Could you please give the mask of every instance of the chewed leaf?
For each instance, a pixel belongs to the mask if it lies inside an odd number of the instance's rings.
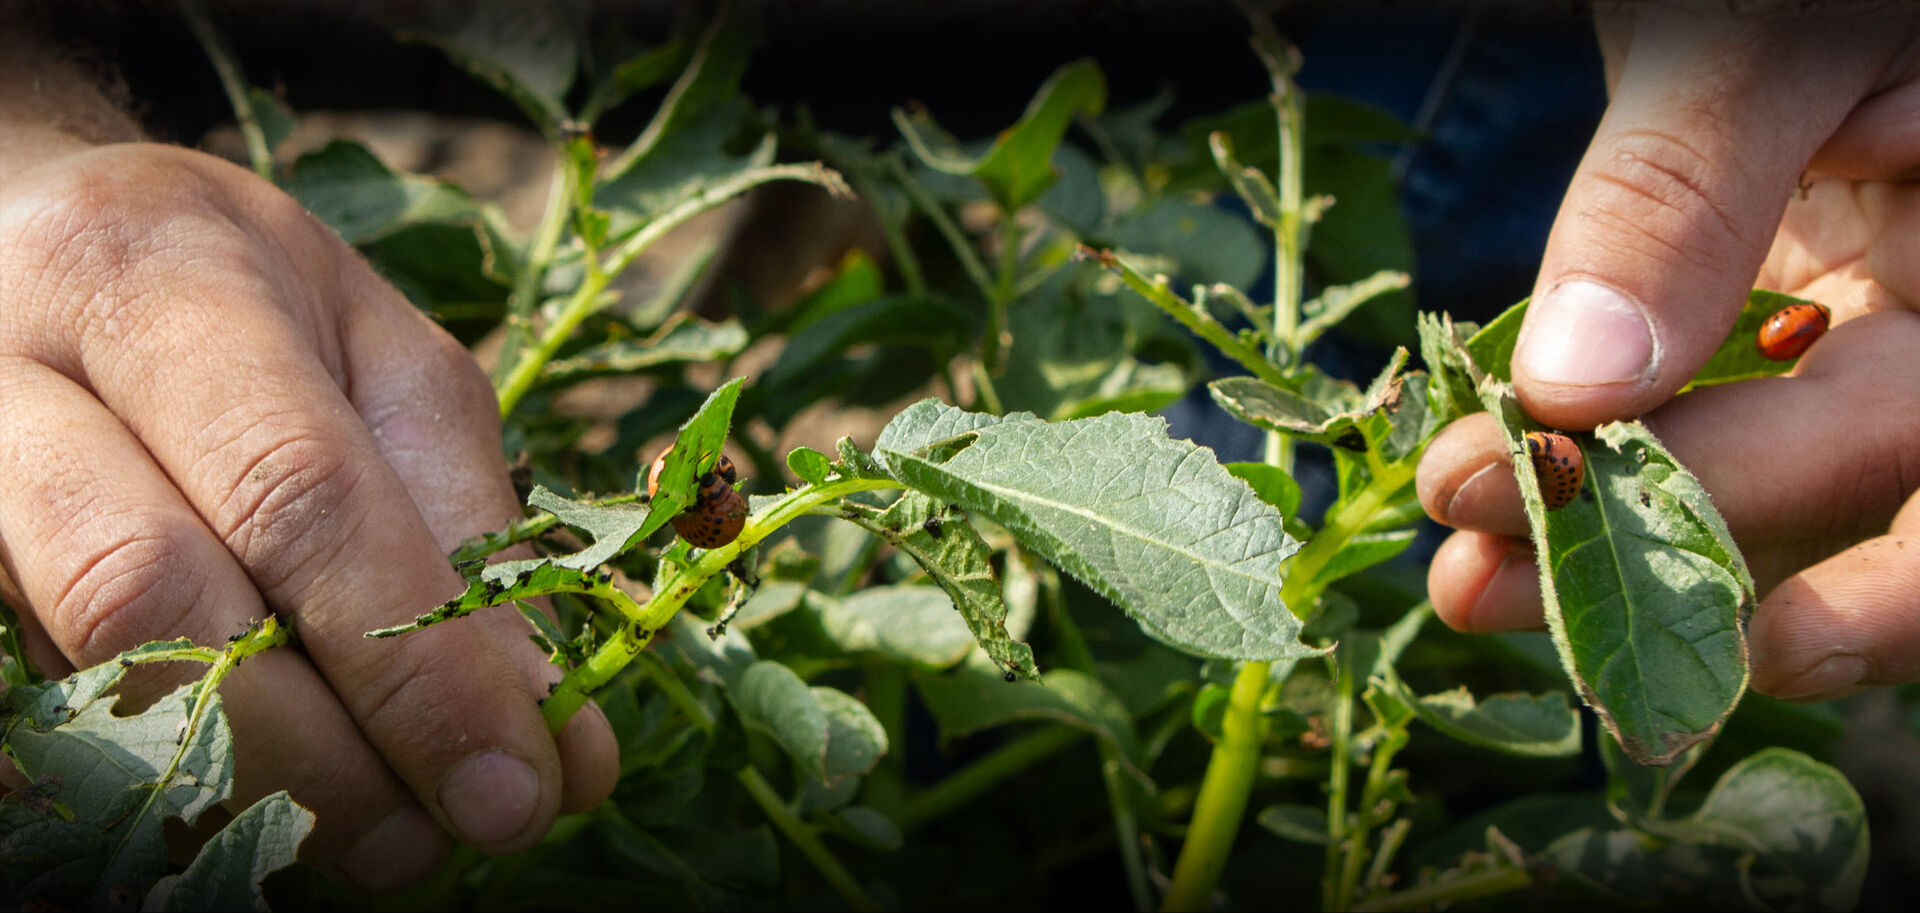
[[[299,847],[315,825],[315,814],[296,803],[284,790],[261,799],[238,815],[207,842],[184,872],[163,878],[145,900],[143,910],[270,910],[261,886],[266,876],[295,864]]]
[[[1749,671],[1740,613],[1754,600],[1754,584],[1723,520],[1698,482],[1639,423],[1613,423],[1583,442],[1586,469],[1583,495],[1558,510],[1547,511],[1520,435],[1528,428],[1515,400],[1492,387],[1486,396],[1508,439],[1540,562],[1546,617],[1563,664],[1577,687],[1630,757],[1642,764],[1665,765],[1716,731],[1744,692]]]
[[[968,522],[963,512],[949,507],[920,492],[908,492],[885,511],[877,522],[889,541],[916,561],[945,592],[982,649],[998,666],[1030,679],[1037,678],[1038,672],[1031,647],[1011,635],[1006,628],[1008,609],[990,563],[992,551]]]
[[[1287,390],[1253,377],[1233,377],[1212,382],[1208,387],[1216,403],[1240,421],[1265,429],[1350,450],[1365,450],[1369,442],[1365,420],[1372,416],[1391,415],[1424,396],[1424,381],[1417,397],[1405,398],[1406,378],[1401,372],[1409,353],[1401,348],[1364,393],[1347,383],[1311,374],[1298,390]]]
[[[916,489],[988,517],[1017,534],[1022,542],[1128,611],[1148,633],[1187,651],[1226,658],[1275,659],[1319,653],[1299,642],[1299,620],[1280,602],[1280,563],[1300,547],[1284,530],[1281,515],[1217,463],[1209,451],[1167,437],[1164,419],[1120,413],[1048,424],[1028,416],[975,416],[929,400],[909,408],[881,435],[878,447],[891,473]]]

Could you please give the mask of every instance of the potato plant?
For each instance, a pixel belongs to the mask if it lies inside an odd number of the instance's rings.
[[[468,589],[373,637],[392,637],[479,611],[519,612],[566,676],[542,706],[553,727],[597,700],[620,738],[622,786],[600,809],[563,819],[535,851],[502,859],[465,852],[394,907],[1029,906],[1070,897],[1167,910],[1285,905],[1345,910],[1554,904],[1848,907],[1866,872],[1866,812],[1846,779],[1820,760],[1838,734],[1832,714],[1748,696],[1743,620],[1755,586],[1709,497],[1642,425],[1619,422],[1576,437],[1587,464],[1581,497],[1548,512],[1520,437],[1537,427],[1518,408],[1505,374],[1524,302],[1482,328],[1410,310],[1406,235],[1369,142],[1398,141],[1407,129],[1363,105],[1301,93],[1296,52],[1258,18],[1251,42],[1271,79],[1267,97],[1162,133],[1162,103],[1109,109],[1104,73],[1089,60],[1061,67],[994,139],[966,143],[941,128],[935,110],[895,110],[896,136],[876,141],[819,130],[801,116],[755,109],[736,91],[752,47],[750,23],[721,10],[655,45],[579,33],[559,8],[498,4],[402,28],[514,100],[557,154],[546,211],[526,238],[457,186],[395,170],[348,140],[284,161],[275,155],[295,116],[241,75],[212,23],[192,18],[228,89],[253,164],[364,252],[414,302],[469,338],[495,333],[504,448],[531,474],[525,519],[449,555]],[[42,681],[22,659],[8,618],[4,750],[33,784],[0,800],[0,881],[9,903],[171,908],[363,905],[367,900],[290,867],[313,817],[282,793],[237,814],[204,845],[168,848],[163,821],[193,822],[230,793],[232,752],[216,688],[236,662],[290,639],[270,618],[226,645],[151,644],[62,681]],[[1551,634],[1466,638],[1431,624],[1420,571],[1401,558],[1418,534],[1414,471],[1427,440],[1451,419],[1491,411],[1509,436],[1541,564]],[[791,308],[705,321],[686,306],[708,257],[695,257],[654,301],[620,301],[616,280],[653,244],[704,211],[774,181],[801,181],[869,205],[885,232],[890,270],[856,253]],[[731,543],[695,550],[670,531],[726,448],[740,460],[750,514]],[[1264,460],[1225,464],[1151,415],[1203,383],[1225,417],[1263,432]],[[870,409],[929,391],[871,438],[777,453],[766,443],[814,404]],[[610,375],[653,379],[602,450],[579,447],[585,423],[554,407],[562,391]],[[1307,357],[1314,341],[1359,324],[1418,344],[1395,349],[1365,385],[1332,376]],[[207,674],[134,717],[112,715],[112,688],[128,666],[159,662],[205,663]],[[1784,371],[1754,353],[1750,335],[1781,297],[1761,292],[1697,385]],[[594,135],[600,117],[639,98],[658,99],[654,118],[631,144],[607,149]],[[1295,472],[1303,445],[1331,456],[1330,504],[1310,519]],[[702,371],[772,337],[782,346],[765,371],[702,386]],[[671,439],[650,498],[644,480],[661,441]],[[1209,350],[1237,373],[1208,380]],[[493,560],[523,544],[537,557]]]

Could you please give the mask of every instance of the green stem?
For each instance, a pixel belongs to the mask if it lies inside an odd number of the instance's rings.
[[[989,300],[988,320],[983,339],[982,361],[985,374],[989,376],[999,373],[1006,349],[1010,343],[1007,318],[1007,308],[1014,295],[1013,289],[1019,256],[1020,230],[1012,212],[1002,213],[1000,225],[1000,247],[997,264],[997,275]]]
[[[1287,563],[1281,593],[1282,602],[1299,617],[1307,617],[1330,581],[1321,579],[1325,568],[1350,540],[1378,520],[1393,498],[1412,478],[1417,461],[1406,460],[1388,464],[1378,464],[1366,487],[1352,498],[1339,505],[1315,534]]]
[[[599,262],[589,253],[585,278],[530,349],[523,350],[498,385],[501,416],[507,416],[538,379],[542,371],[580,323],[609,302],[604,293],[612,279],[618,276],[656,241],[691,218],[754,187],[777,180],[798,180],[819,184],[838,196],[850,194],[840,177],[817,163],[771,166],[736,173],[705,187],[641,227]]]
[[[1104,265],[1111,265],[1127,285],[1258,378],[1278,387],[1290,389],[1295,383],[1256,347],[1243,341],[1199,306],[1182,299],[1169,288],[1163,278],[1148,279],[1118,254],[1095,254]],[[1275,434],[1272,438],[1284,443],[1290,439]],[[1286,458],[1291,461],[1291,450]]]
[[[877,911],[881,909],[821,841],[815,831],[799,819],[759,773],[757,769],[749,765],[738,770],[737,778],[771,821],[808,859],[832,887],[854,910]]]
[[[1268,62],[1274,90],[1273,102],[1278,122],[1278,171],[1276,185],[1280,204],[1279,223],[1275,231],[1275,295],[1274,322],[1267,358],[1278,363],[1297,364],[1300,358],[1297,335],[1303,291],[1303,176],[1302,172],[1303,122],[1300,94],[1289,73],[1277,60]],[[1291,474],[1294,454],[1289,441],[1277,432],[1268,431],[1265,443],[1267,462]]]
[[[578,177],[563,146],[555,146],[556,159],[541,217],[537,224],[509,298],[508,312],[519,321],[517,327],[520,345],[524,346],[539,300],[545,277],[572,213],[572,202],[576,196]]]
[[[665,663],[652,653],[642,652],[637,658],[642,672],[695,727],[705,733],[712,733],[717,724],[713,716],[685,684]]]
[[[643,606],[621,612],[628,618],[586,662],[569,671],[542,705],[542,714],[551,732],[558,732],[598,689],[602,688],[631,663],[656,634],[706,581],[727,568],[739,555],[793,519],[829,501],[858,491],[900,488],[902,484],[890,479],[852,478],[797,490],[775,504],[763,515],[749,518],[738,537],[728,545],[703,551],[691,565],[676,570]]]
[[[968,804],[1008,779],[1065,750],[1086,735],[1083,731],[1060,725],[1051,725],[1022,736],[981,758],[935,785],[908,798],[895,821],[903,832],[910,833]]]
[[[1336,692],[1333,715],[1330,752],[1327,846],[1323,875],[1322,902],[1324,909],[1339,911],[1350,909],[1351,897],[1342,897],[1340,888],[1344,857],[1358,850],[1354,845],[1357,838],[1347,824],[1350,781],[1350,753],[1352,746],[1352,722],[1355,687],[1352,649],[1343,644],[1338,650],[1335,680]]]
[[[1353,907],[1354,911],[1385,911],[1411,909],[1428,909],[1443,903],[1497,895],[1525,888],[1532,883],[1532,877],[1525,869],[1500,867],[1484,870],[1437,882],[1419,885],[1370,899]]]
[[[252,169],[261,177],[271,181],[274,176],[273,150],[269,147],[250,94],[251,87],[239,68],[232,50],[207,18],[202,4],[196,0],[181,0],[180,6],[190,29],[212,63],[236,117],[237,125],[244,141]]]
[[[1214,747],[1173,875],[1171,887],[1160,908],[1165,911],[1203,910],[1228,861],[1247,806],[1265,735],[1260,703],[1267,687],[1270,663],[1248,661],[1236,674],[1222,722],[1222,740]]]
[[[995,286],[979,256],[961,229],[910,173],[905,164],[896,157],[889,162],[896,180],[915,207],[923,213],[947,242],[969,277],[977,287],[985,300],[992,301],[995,296]]]

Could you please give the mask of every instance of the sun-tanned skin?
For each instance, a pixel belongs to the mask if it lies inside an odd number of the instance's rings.
[[[240,667],[222,687],[239,754],[234,809],[281,788],[317,813],[318,827],[303,848],[309,860],[376,890],[401,889],[431,874],[456,837],[492,853],[526,849],[560,813],[587,809],[610,793],[618,768],[610,726],[591,704],[556,737],[545,728],[536,702],[557,675],[509,612],[390,641],[367,641],[361,633],[406,618],[462,589],[444,556],[455,543],[520,516],[499,445],[499,419],[490,383],[468,353],[374,274],[365,261],[283,193],[247,170],[197,152],[147,142],[84,70],[16,31],[1,31],[0,120],[0,464],[0,595],[22,608],[28,654],[50,676],[102,661],[141,642],[184,636],[215,645],[270,611],[292,622],[302,647],[268,652]]]

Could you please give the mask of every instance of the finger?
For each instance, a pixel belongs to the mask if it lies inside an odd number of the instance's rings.
[[[1782,699],[1823,700],[1841,697],[1868,686],[1902,684],[1920,679],[1920,528],[1906,528],[1861,543],[1782,582],[1756,609],[1749,629],[1753,688]]]
[[[342,342],[345,374],[351,379],[349,399],[371,433],[376,448],[403,483],[443,554],[468,537],[504,527],[522,516],[500,445],[501,430],[494,388],[468,352],[382,280],[350,248],[338,244],[347,313]],[[583,811],[609,795],[618,778],[617,748],[609,723],[591,701],[555,739],[562,764],[561,812]],[[477,614],[470,622],[484,627],[515,664],[532,693],[544,696],[563,673],[527,636],[528,626],[518,613],[504,608]]]
[[[304,648],[371,743],[442,824],[483,851],[504,852],[529,847],[548,828],[559,802],[561,767],[532,693],[494,637],[482,625],[444,625],[392,640],[369,642],[363,632],[408,619],[463,589],[409,495],[345,396],[337,343],[327,316],[343,314],[333,240],[290,199],[230,165],[208,166],[225,175],[213,192],[227,195],[225,209],[190,208],[165,238],[102,228],[76,249],[39,252],[77,278],[67,289],[78,313],[60,316],[51,352],[127,424],[247,573],[270,607],[293,620]],[[140,171],[99,168],[80,197],[101,210],[72,216],[90,224],[113,225],[116,213],[150,191]],[[86,278],[120,276],[114,286],[88,289]],[[246,215],[249,229],[232,222],[234,211]]]
[[[1890,52],[1883,41],[1848,50],[1830,23],[1780,19],[1709,19],[1650,4],[1637,8],[1615,95],[1569,188],[1552,233],[1513,362],[1516,391],[1529,414],[1552,427],[1581,428],[1646,412],[1672,395],[1711,354],[1734,319],[1770,245],[1788,197],[1810,158],[1858,100],[1872,89]]]
[[[1528,526],[1506,443],[1491,413],[1477,413],[1453,422],[1434,437],[1422,455],[1417,471],[1416,490],[1423,508],[1434,520],[1454,527],[1522,537],[1528,535]]]
[[[0,549],[28,607],[22,617],[46,620],[46,636],[82,665],[96,664],[140,643],[184,636],[202,644],[218,644],[266,612],[251,581],[118,420],[70,380],[41,366],[9,359],[0,366],[0,463],[34,473],[30,484],[0,486]],[[240,760],[231,804],[239,808],[282,788],[317,815],[316,829],[302,848],[303,857],[324,867],[335,867],[365,887],[390,891],[430,875],[447,849],[447,839],[364,739],[321,677],[296,650],[275,650],[256,657],[229,676],[221,690]],[[299,725],[285,725],[294,711]]]
[[[1920,467],[1912,466],[1915,441],[1920,441],[1920,415],[1909,406],[1920,384],[1920,316],[1904,310],[1868,314],[1835,327],[1804,356],[1793,375],[1704,388],[1678,398],[1646,417],[1647,424],[1678,460],[1700,479],[1738,541],[1748,550],[1833,539],[1851,542],[1888,527],[1897,509],[1920,483]],[[1457,421],[1434,439],[1420,463],[1418,485],[1423,505],[1436,519],[1459,528],[1518,535],[1528,528],[1510,470],[1504,442],[1490,415],[1480,414]]]
[[[1531,546],[1523,539],[1468,530],[1454,533],[1437,550],[1429,568],[1429,595],[1438,616],[1453,629],[1467,634],[1540,629],[1544,623],[1535,558]]]

